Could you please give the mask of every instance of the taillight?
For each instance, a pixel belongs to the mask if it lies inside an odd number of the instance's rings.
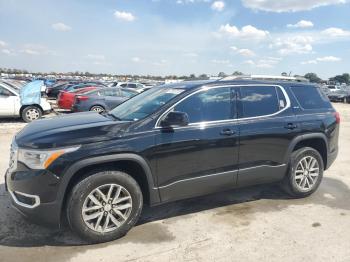
[[[341,119],[340,116],[339,112],[335,112],[334,115],[336,119],[336,123],[339,124],[340,124]]]
[[[87,96],[76,96],[76,100],[79,101],[85,101],[89,99],[89,97]]]

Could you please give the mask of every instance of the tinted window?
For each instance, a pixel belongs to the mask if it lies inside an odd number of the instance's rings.
[[[126,87],[131,88],[136,88],[136,84],[128,84],[128,86]]]
[[[279,109],[281,110],[287,106],[287,101],[285,96],[282,90],[281,89],[281,88],[276,87],[276,89],[278,97],[278,101]]]
[[[9,91],[6,89],[2,87],[0,87],[0,96],[4,97],[13,96],[13,94]]]
[[[122,87],[126,87],[127,85],[127,83],[122,84],[120,86]]]
[[[122,90],[121,91],[122,96],[127,97],[131,97],[136,95],[136,93],[130,91]]]
[[[298,101],[302,108],[307,109],[331,108],[332,107],[328,99],[324,93],[318,88],[313,86],[300,86],[296,87],[292,87],[291,89]]]
[[[173,110],[187,113],[190,123],[202,122],[203,121],[209,121],[226,120],[232,118],[231,101],[231,97],[230,88],[217,88],[204,91],[200,92],[191,96],[178,104]]]
[[[118,90],[116,89],[105,89],[104,91],[104,95],[107,96],[117,96],[118,94]]]
[[[253,117],[273,114],[279,111],[279,105],[277,93],[275,87],[271,86],[261,86],[259,87],[245,87],[241,88],[241,100],[243,108],[243,117]]]

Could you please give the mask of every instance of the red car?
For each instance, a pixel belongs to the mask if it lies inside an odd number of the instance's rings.
[[[91,86],[68,92],[64,91],[60,91],[57,100],[58,107],[61,109],[68,109],[70,110],[74,102],[75,96],[79,94],[83,94],[86,92],[96,89],[100,88],[95,86],[94,86]]]

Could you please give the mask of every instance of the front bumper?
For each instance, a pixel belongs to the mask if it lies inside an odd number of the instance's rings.
[[[5,180],[6,189],[10,194],[12,206],[24,216],[34,223],[54,227],[59,227],[60,225],[61,203],[56,200],[58,185],[58,178],[48,171],[42,171],[31,170],[19,164],[19,165],[16,171],[6,171]]]

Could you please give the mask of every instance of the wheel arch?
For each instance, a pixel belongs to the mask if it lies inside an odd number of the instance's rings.
[[[22,105],[20,108],[20,112],[19,110],[20,116],[21,116],[24,109],[31,106],[37,107],[41,110],[42,114],[44,111],[42,107],[38,104],[32,104],[30,105]]]
[[[324,133],[313,133],[311,134],[305,134],[297,137],[293,139],[289,146],[287,154],[285,158],[285,163],[288,163],[289,161],[290,156],[294,151],[299,149],[303,147],[309,147],[313,148],[319,152],[322,157],[324,163],[324,167],[326,170],[328,160],[328,156],[329,148],[327,139]]]
[[[58,191],[58,200],[61,205],[60,211],[61,217],[64,212],[66,201],[71,189],[73,188],[75,184],[83,178],[103,170],[117,170],[126,172],[136,180],[140,187],[145,199],[145,203],[152,205],[156,204],[160,202],[158,188],[156,188],[154,179],[150,168],[146,161],[140,156],[136,154],[129,154],[120,154],[95,157],[82,160],[72,165],[65,173],[60,184],[60,187]]]

